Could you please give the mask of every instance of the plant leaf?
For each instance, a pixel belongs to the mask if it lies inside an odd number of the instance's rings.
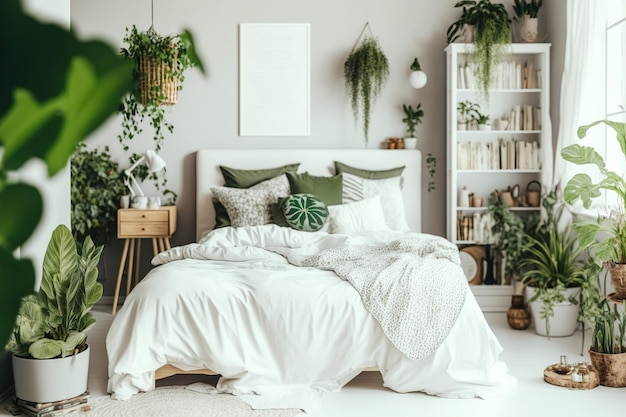
[[[32,344],[29,348],[29,352],[32,357],[38,359],[49,359],[61,356],[65,345],[65,342],[61,340],[55,340],[47,338],[43,338],[38,340]]]
[[[23,244],[34,231],[41,217],[43,209],[43,201],[39,192],[35,187],[25,184],[9,184],[0,190],[0,224],[0,247],[5,247],[9,252]]]
[[[35,271],[31,260],[19,260],[14,258],[12,253],[0,247],[0,281],[0,309],[0,342],[0,346],[4,346],[14,328],[15,322],[21,303],[23,297],[34,292],[35,278]]]

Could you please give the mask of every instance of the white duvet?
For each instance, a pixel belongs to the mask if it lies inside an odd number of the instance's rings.
[[[382,373],[385,386],[399,392],[421,391],[433,395],[461,398],[474,397],[490,398],[506,393],[515,382],[498,359],[501,348],[466,284],[465,298],[446,338],[435,350],[419,360],[411,360],[390,341],[353,286],[331,271],[299,266],[324,250],[356,245],[385,244],[406,236],[390,232],[353,236],[303,232],[268,225],[246,228],[224,228],[211,232],[199,243],[173,248],[156,257],[152,262],[158,265],[133,290],[116,316],[107,335],[107,349],[109,361],[109,390],[116,399],[125,399],[139,392],[154,389],[154,370],[168,363],[186,369],[208,368],[220,374],[218,390],[238,395],[255,408],[314,408],[324,392],[337,391],[365,368],[376,367]],[[441,259],[443,271],[463,274],[460,268],[448,259]],[[443,239],[428,235],[412,234],[413,239]]]

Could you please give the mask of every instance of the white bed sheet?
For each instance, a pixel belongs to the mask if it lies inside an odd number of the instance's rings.
[[[460,398],[476,397],[489,398],[506,393],[516,383],[498,358],[502,349],[487,323],[469,288],[461,313],[445,341],[428,357],[415,361],[408,359],[384,335],[379,324],[365,308],[356,290],[332,272],[293,266],[281,254],[239,246],[236,260],[244,253],[247,260],[227,261],[188,259],[172,261],[153,269],[131,293],[114,319],[107,337],[107,349],[109,361],[109,390],[116,399],[125,399],[139,392],[154,389],[154,370],[168,363],[185,370],[207,368],[222,374],[217,389],[238,395],[255,408],[295,407],[305,410],[315,408],[323,393],[337,391],[365,368],[377,367],[383,376],[385,386],[399,392],[421,391],[433,395]],[[378,233],[375,240],[383,241],[388,238]],[[228,248],[214,247],[216,251],[228,252]]]

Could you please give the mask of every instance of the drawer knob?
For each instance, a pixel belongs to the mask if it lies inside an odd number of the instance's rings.
[[[145,229],[146,228],[142,227],[142,231],[145,231]]]
[[[146,215],[144,214],[142,214],[142,218],[146,218]]]

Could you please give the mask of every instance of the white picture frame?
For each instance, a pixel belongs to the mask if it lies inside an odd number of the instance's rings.
[[[239,136],[310,136],[310,23],[242,23],[239,27]]]

